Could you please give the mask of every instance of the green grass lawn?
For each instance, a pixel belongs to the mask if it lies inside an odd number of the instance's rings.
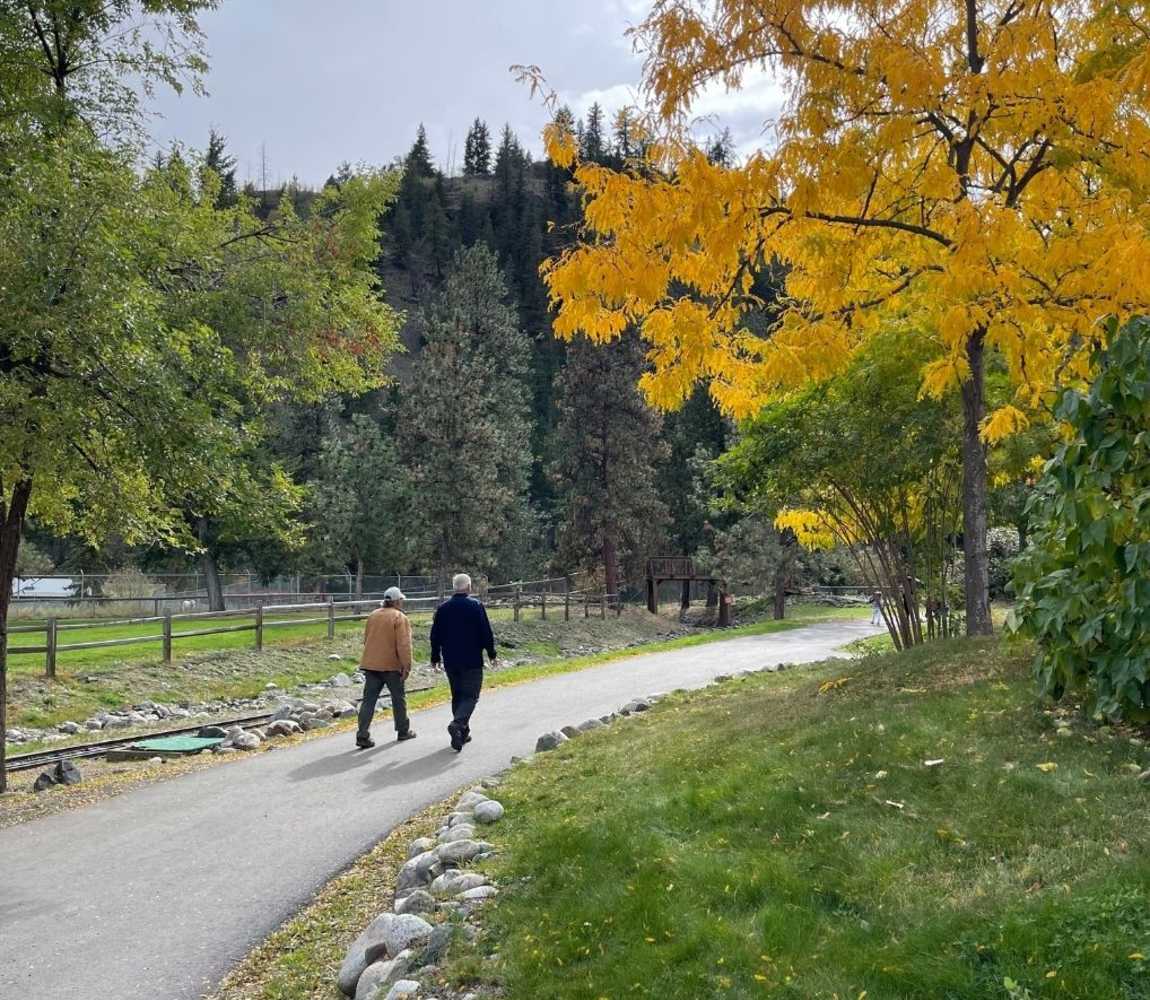
[[[157,645],[134,645],[61,654],[55,681],[43,678],[42,659],[29,657],[9,676],[9,723],[14,726],[48,727],[68,719],[83,719],[97,711],[148,700],[177,703],[255,697],[272,681],[282,689],[326,679],[338,670],[354,671],[361,644],[362,622],[338,622],[335,640],[326,641],[326,624],[294,625],[266,632],[264,651],[253,651],[251,632],[191,638],[175,646],[175,663],[162,663]],[[665,642],[656,641],[672,627],[674,622],[631,609],[620,618],[573,617],[569,623],[553,615],[541,622],[536,611],[514,624],[510,611],[497,609],[491,614],[504,658],[531,662],[496,674],[504,684],[551,673],[578,669],[612,658],[785,628],[844,616],[843,612],[815,606],[797,606],[785,622],[760,622],[729,630],[702,630],[698,634]],[[416,664],[427,664],[429,615],[413,615]],[[108,633],[141,626],[107,626]],[[330,652],[343,656],[341,663],[328,662]],[[586,647],[608,651],[581,654]]]
[[[646,716],[582,738],[513,771],[499,794],[509,810],[497,833],[502,856],[491,864],[506,890],[485,918],[498,977],[510,999],[591,1000],[628,997],[925,1000],[1064,998],[1131,1000],[1150,997],[1150,787],[1136,779],[1149,760],[1146,747],[1130,733],[1100,728],[1037,706],[1024,650],[1008,651],[999,641],[958,642],[730,683],[700,695],[671,697]],[[451,973],[465,982],[493,966],[463,955]]]

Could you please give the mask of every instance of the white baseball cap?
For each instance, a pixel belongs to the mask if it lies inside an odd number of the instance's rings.
[[[384,591],[383,597],[385,601],[393,602],[399,600],[406,600],[405,596],[398,586],[393,586]]]

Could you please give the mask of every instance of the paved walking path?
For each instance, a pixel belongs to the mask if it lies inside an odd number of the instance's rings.
[[[458,756],[446,744],[446,706],[414,714],[419,739],[401,745],[389,740],[389,720],[375,728],[381,744],[371,751],[355,752],[349,733],[316,740],[141,788],[98,804],[0,831],[0,997],[26,1000],[196,1000],[220,980],[230,967],[309,899],[319,887],[411,814],[506,766],[511,755],[530,753],[540,732],[605,714],[633,697],[656,691],[704,685],[716,675],[781,662],[813,661],[827,657],[848,641],[877,632],[865,622],[843,621],[623,659],[582,671],[489,691],[482,698],[473,725],[474,741]]]

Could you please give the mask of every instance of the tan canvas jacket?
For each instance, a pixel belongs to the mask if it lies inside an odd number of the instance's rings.
[[[365,622],[364,647],[360,663],[361,669],[385,672],[396,671],[407,675],[411,668],[413,655],[411,626],[407,616],[395,608],[380,608],[372,613]]]

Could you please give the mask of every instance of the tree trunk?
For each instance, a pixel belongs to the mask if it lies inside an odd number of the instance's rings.
[[[196,526],[198,540],[203,547],[203,552],[201,556],[201,568],[205,578],[205,587],[207,594],[209,610],[220,612],[226,610],[222,586],[220,579],[218,567],[212,548],[210,526],[208,518],[202,516],[197,519]]]
[[[364,562],[362,557],[358,557],[356,562],[355,595],[358,597],[362,597],[364,590]]]
[[[22,537],[23,525],[32,488],[32,481],[24,478],[14,486],[11,502],[6,511],[0,493],[0,794],[7,790],[6,764],[8,617],[17,556]]]
[[[605,591],[607,595],[617,595],[618,578],[617,552],[613,537],[609,534],[604,537],[603,546],[603,559],[605,575]]]
[[[980,427],[985,411],[984,386],[985,329],[973,332],[967,343],[967,357],[970,369],[969,379],[962,386],[964,421],[963,444],[963,538],[965,562],[964,578],[965,590],[966,631],[969,636],[993,634],[989,603],[989,570],[987,544],[987,509],[988,477],[986,449],[980,435]]]

